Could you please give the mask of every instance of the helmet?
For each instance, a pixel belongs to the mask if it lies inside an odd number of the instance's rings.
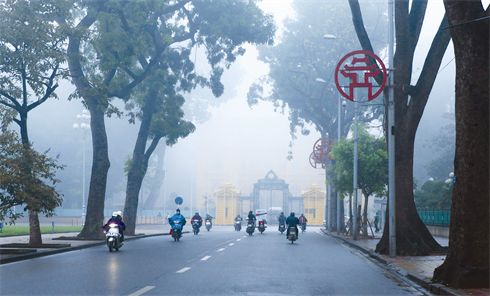
[[[301,216],[305,215],[303,214],[302,212]]]
[[[295,216],[295,213],[293,212],[291,212],[291,216]]]
[[[117,211],[118,216],[121,216],[122,218],[122,212],[121,211]]]
[[[240,217],[240,214],[238,214],[237,217]]]
[[[282,215],[285,213],[281,212],[281,216]]]
[[[118,212],[116,211],[112,213],[112,218],[115,219],[117,218],[118,214]]]
[[[195,212],[195,215],[199,215],[199,213],[197,212]]]
[[[178,209],[177,208],[176,213],[180,214],[180,209]]]
[[[252,214],[254,212],[250,211],[249,210],[249,214]]]

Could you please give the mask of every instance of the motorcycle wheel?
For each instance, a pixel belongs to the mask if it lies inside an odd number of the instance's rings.
[[[112,252],[113,252],[114,248],[114,242],[110,242],[108,246],[109,247],[109,251]]]
[[[177,241],[177,236],[175,235],[173,235],[174,241]]]

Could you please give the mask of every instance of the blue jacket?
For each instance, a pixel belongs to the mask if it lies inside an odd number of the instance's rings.
[[[289,216],[286,220],[286,225],[287,223],[289,227],[298,227],[296,226],[300,223],[298,218],[294,216]]]
[[[176,212],[170,219],[169,217],[169,222],[173,229],[174,228],[178,228],[182,227],[186,224],[186,220],[184,216],[181,214],[177,214]],[[180,227],[175,227],[177,226],[173,224],[173,221],[177,221],[178,219],[180,222]]]

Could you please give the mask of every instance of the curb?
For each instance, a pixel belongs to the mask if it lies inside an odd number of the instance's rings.
[[[24,255],[16,256],[0,259],[0,265],[8,263],[16,262],[30,259],[42,257],[57,254],[78,250],[99,246],[106,244],[104,240],[100,242],[89,243],[87,244],[73,247],[69,247],[52,250],[37,252],[29,254]],[[169,233],[159,233],[155,234],[143,235],[138,235],[130,237],[126,237],[125,241],[130,241],[139,239],[143,238],[159,236],[169,235]],[[189,233],[189,231],[185,231],[182,233]]]
[[[431,293],[438,295],[446,295],[463,296],[468,294],[460,291],[454,290],[443,285],[435,283],[433,283],[427,278],[417,274],[409,273],[403,274],[399,273]],[[368,255],[372,258],[388,266],[388,265],[393,264],[392,260],[384,257],[374,252],[374,250],[363,247],[341,237],[332,235],[322,228],[319,230],[330,237],[335,238],[352,247]]]

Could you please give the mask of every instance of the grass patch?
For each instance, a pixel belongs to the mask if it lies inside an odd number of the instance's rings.
[[[29,226],[9,225],[5,225],[2,230],[2,233],[0,233],[0,238],[1,236],[16,235],[28,235],[29,233]],[[54,227],[54,231],[51,230],[53,230],[52,226],[41,226],[41,233],[45,233],[68,232],[77,232],[81,231],[83,227],[81,226],[56,226]]]

